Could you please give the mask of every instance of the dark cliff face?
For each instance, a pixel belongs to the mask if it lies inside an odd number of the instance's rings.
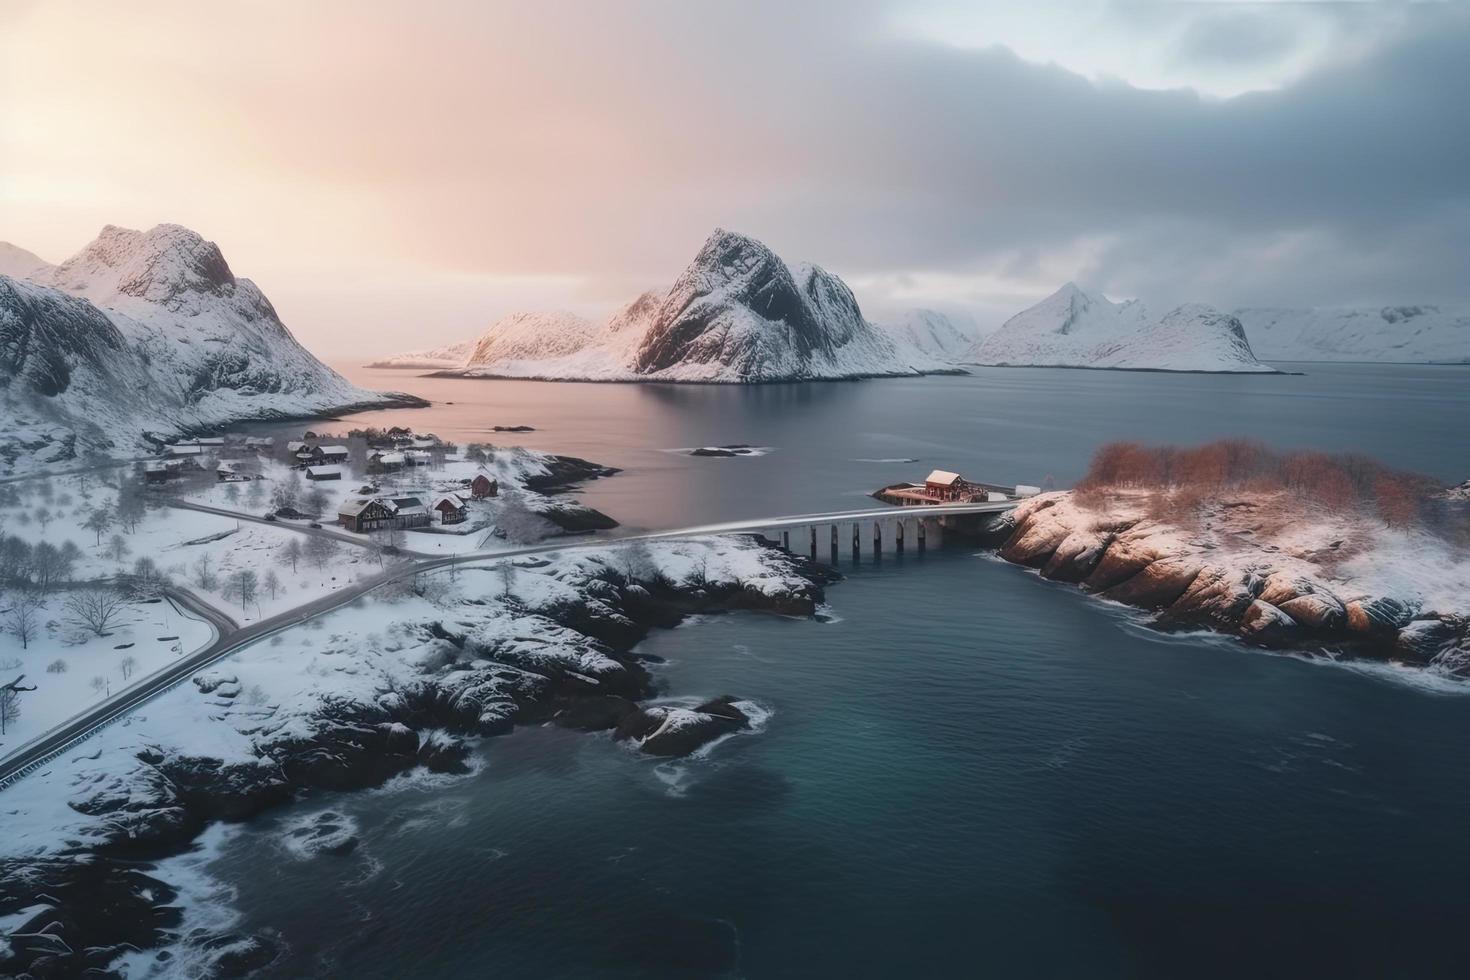
[[[634,359],[634,370],[645,375],[686,364],[722,363],[752,374],[773,363],[797,364],[807,361],[815,352],[829,350],[849,338],[861,315],[851,291],[838,278],[816,268],[804,269],[801,283],[777,254],[755,239],[718,229],[667,293]]]
[[[87,367],[102,376],[132,357],[125,340],[113,323],[90,303],[50,290],[21,283],[0,275],[0,384],[13,392],[54,397],[68,390],[76,370]]]

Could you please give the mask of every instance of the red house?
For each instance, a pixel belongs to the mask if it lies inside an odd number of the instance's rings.
[[[933,470],[925,480],[925,489],[931,495],[939,499],[946,500],[956,499],[964,488],[964,480],[956,473],[940,470]]]
[[[470,486],[473,498],[480,499],[498,496],[498,482],[483,472],[479,472],[472,480]]]

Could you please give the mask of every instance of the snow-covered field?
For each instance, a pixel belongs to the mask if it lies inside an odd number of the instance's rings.
[[[7,723],[0,744],[1,758],[87,707],[120,692],[174,660],[209,643],[215,634],[211,626],[164,599],[127,603],[118,613],[116,625],[103,637],[71,624],[65,605],[66,593],[47,595],[36,610],[37,632],[24,647],[14,635],[5,635],[0,646],[0,681],[7,683],[23,673],[25,686],[37,688],[19,695],[20,715]],[[0,619],[17,597],[13,593],[0,596]]]
[[[0,857],[45,855],[105,833],[105,819],[83,813],[68,803],[101,792],[116,793],[140,778],[137,754],[144,749],[250,765],[260,764],[270,743],[309,736],[311,716],[329,701],[375,701],[383,692],[402,688],[428,675],[451,676],[458,667],[423,624],[440,621],[463,633],[474,648],[496,651],[496,659],[560,664],[594,678],[611,663],[590,638],[545,618],[537,611],[587,599],[587,583],[609,573],[642,577],[656,574],[673,583],[739,583],[749,590],[774,595],[806,586],[773,552],[740,537],[593,547],[507,563],[489,562],[425,575],[418,594],[405,589],[359,601],[245,649],[205,671],[196,684],[180,685],[6,791],[6,833],[0,836]],[[497,675],[508,692],[526,678],[508,668]],[[478,687],[475,695],[484,703],[494,703],[494,693]]]

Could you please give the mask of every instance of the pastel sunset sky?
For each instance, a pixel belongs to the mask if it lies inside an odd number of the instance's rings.
[[[256,279],[303,342],[325,354],[381,353],[466,339],[508,311],[557,308],[595,314],[675,276],[716,225],[758,236],[790,260],[812,260],[845,277],[873,316],[915,305],[967,311],[995,323],[1072,278],[1117,296],[1236,305],[1470,301],[1470,123],[1470,12],[1464,4],[1254,3],[789,3],[153,2],[121,3],[8,0],[0,6],[0,238],[60,262],[106,225],[186,224],[219,243],[237,274]]]

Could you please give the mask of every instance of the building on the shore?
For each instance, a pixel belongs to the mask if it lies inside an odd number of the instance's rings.
[[[468,515],[468,508],[466,499],[457,492],[446,492],[438,495],[434,500],[431,506],[432,511],[438,514],[441,524],[458,524],[466,520]]]
[[[925,478],[925,489],[929,494],[937,499],[949,501],[959,499],[960,495],[966,488],[967,484],[959,474],[949,471],[935,469]]]
[[[471,495],[476,499],[492,498],[498,496],[498,481],[483,471],[479,471],[470,483]]]
[[[308,480],[319,481],[341,480],[343,476],[343,469],[340,465],[332,464],[323,464],[321,465],[308,465],[305,470],[305,475]]]
[[[346,463],[350,455],[349,450],[346,446],[333,445],[318,447],[321,463],[336,464]]]
[[[402,469],[407,463],[404,453],[396,451],[375,451],[368,456],[368,467],[371,472],[391,473]]]

